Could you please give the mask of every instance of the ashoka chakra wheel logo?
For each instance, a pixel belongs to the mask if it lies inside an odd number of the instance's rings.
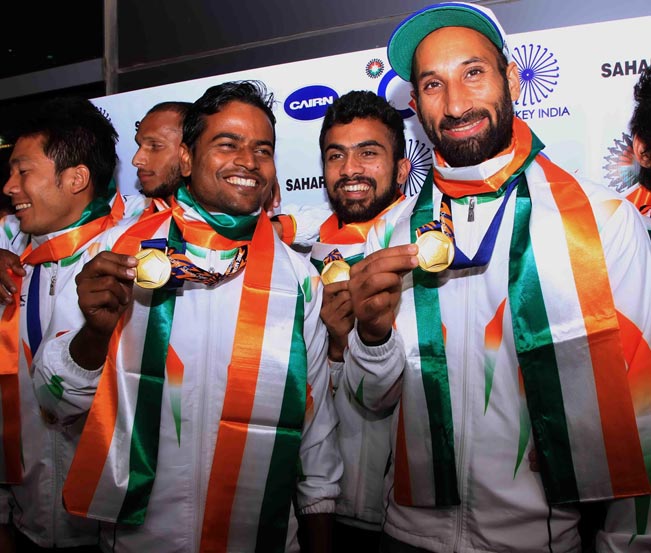
[[[604,158],[605,164],[601,167],[604,171],[604,176],[607,181],[607,186],[619,193],[624,192],[636,183],[640,168],[633,154],[632,139],[630,135],[626,133],[622,133],[622,139],[614,139],[614,145],[608,148],[608,153]]]
[[[519,69],[521,92],[520,97],[516,104],[524,106],[531,106],[541,102],[549,97],[558,83],[559,75],[559,66],[555,55],[542,45],[526,44],[514,48],[512,56]]]
[[[406,145],[406,149],[405,156],[411,161],[411,169],[404,187],[404,192],[405,196],[410,197],[418,194],[432,165],[432,160],[431,149],[427,144],[423,143],[416,139],[408,138]]]

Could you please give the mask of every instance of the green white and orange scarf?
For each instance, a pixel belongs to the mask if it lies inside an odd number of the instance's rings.
[[[0,320],[0,391],[2,430],[2,439],[0,443],[0,482],[14,484],[22,482],[21,424],[19,391],[20,321],[20,301],[23,277],[11,274],[16,289],[12,303],[5,307]],[[75,255],[95,237],[108,228],[115,225],[122,213],[119,207],[111,209],[105,199],[99,198],[94,200],[85,208],[80,219],[64,232],[53,237],[34,248],[30,243],[20,257],[22,264],[33,266],[49,262],[57,262]],[[29,366],[35,351],[30,350],[29,345],[23,342],[23,351]],[[38,302],[38,298],[32,299]]]
[[[318,241],[313,245],[311,253],[311,261],[320,273],[323,269],[324,261],[336,246],[344,260],[351,266],[363,258],[364,244],[369,231],[382,217],[386,213],[406,198],[402,193],[395,200],[375,217],[367,221],[357,223],[341,224],[336,214],[333,214],[320,225]]]
[[[205,221],[188,221],[180,204],[173,199],[169,210],[152,214],[132,227],[118,241],[113,251],[134,254],[142,239],[149,239],[168,223],[168,245],[183,241],[204,248],[229,250],[244,246],[248,248],[237,321],[234,343],[204,509],[201,551],[227,551],[230,535],[255,535],[260,548],[270,551],[284,551],[292,495],[296,480],[299,448],[307,398],[306,346],[303,337],[303,291],[296,281],[286,252],[276,245],[273,227],[266,215],[241,217],[213,216],[204,212],[182,187],[177,194],[178,199],[201,214]],[[177,293],[159,288],[145,304],[136,302],[117,325],[95,398],[64,488],[64,500],[68,512],[107,521],[134,524],[143,524],[157,469],[163,387],[166,381],[170,388],[182,379],[183,363],[169,342]],[[140,359],[141,366],[137,388],[125,385],[125,368]],[[237,505],[245,504],[254,516],[241,517],[234,514]],[[264,485],[250,486],[262,477]],[[188,448],[179,435],[179,447]],[[125,335],[132,348],[125,350]],[[142,326],[133,322],[140,320],[149,321]],[[273,327],[273,340],[267,335]],[[219,287],[210,293],[220,294]]]
[[[411,219],[411,241],[415,241],[416,229],[432,219],[432,178],[441,191],[453,197],[499,192],[517,177],[515,217],[508,263],[508,300],[517,352],[545,493],[550,504],[645,495],[650,493],[651,458],[645,463],[635,417],[649,407],[648,395],[651,390],[651,357],[649,347],[637,326],[616,310],[595,215],[582,187],[570,176],[539,153],[543,145],[524,123],[515,119],[511,161],[498,172],[481,181],[453,181],[445,178],[434,165],[417,201]],[[421,381],[403,382],[403,398],[399,414],[395,458],[395,499],[402,504],[418,506],[443,506],[459,504],[452,412],[444,336],[439,301],[438,276],[416,268],[413,277],[413,302],[416,314]],[[550,239],[545,229],[558,223],[565,240],[555,248],[535,247]],[[561,289],[544,286],[561,266],[567,267],[567,285]],[[418,426],[429,428],[429,445],[424,445]],[[528,187],[527,178],[535,178],[536,186]],[[422,423],[424,407],[429,420]],[[572,402],[563,401],[571,392]],[[563,304],[563,309],[548,309]]]

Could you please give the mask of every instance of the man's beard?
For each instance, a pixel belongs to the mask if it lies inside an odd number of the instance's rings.
[[[165,199],[175,194],[182,181],[182,175],[179,167],[172,167],[169,171],[161,183],[153,190],[148,191],[142,190],[143,195],[150,198],[158,198]]]
[[[375,196],[367,206],[363,201],[357,200],[341,200],[335,195],[328,194],[331,206],[340,221],[345,224],[364,222],[368,221],[374,218],[393,202],[396,197],[398,189],[398,184],[396,181],[398,168],[395,164],[391,180],[391,185],[383,195]],[[362,177],[354,179],[341,179],[335,183],[334,191],[343,186],[352,182],[365,183],[377,192],[377,181],[370,177]]]
[[[507,81],[505,81],[502,96],[499,102],[495,107],[495,122],[491,121],[490,113],[485,109],[472,110],[460,118],[444,117],[439,124],[439,131],[452,128],[476,121],[484,117],[488,118],[489,126],[480,134],[470,138],[457,140],[449,138],[443,133],[437,134],[430,122],[422,118],[424,131],[436,149],[451,167],[461,167],[477,165],[491,158],[508,147],[512,138],[512,125],[514,113]]]

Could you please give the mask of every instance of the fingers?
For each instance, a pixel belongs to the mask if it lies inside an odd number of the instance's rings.
[[[110,276],[119,280],[128,281],[133,281],[136,275],[135,268],[139,262],[135,257],[109,252],[101,252],[85,265],[81,272],[76,276],[78,285],[80,280],[98,278]]]
[[[402,277],[418,265],[417,246],[413,244],[408,244],[379,250],[358,263],[351,268],[349,288],[351,295],[354,315],[358,320],[358,328],[359,334],[363,341],[370,343],[381,341],[390,333],[395,314],[394,312],[399,300],[402,289]]]
[[[264,203],[263,208],[269,217],[273,216],[275,209],[280,206],[281,199],[280,186],[277,178],[274,178],[270,192],[270,195]]]
[[[87,322],[94,330],[110,335],[119,318],[130,302],[132,297],[133,280],[135,276],[135,270],[138,260],[134,257],[107,252],[102,252],[86,264],[76,278],[79,306],[85,317]]]
[[[26,275],[25,269],[21,266],[20,257],[8,250],[0,249],[0,303],[7,305],[13,301],[13,295],[16,291],[16,286],[13,275],[21,277]]]
[[[352,266],[350,274],[351,280],[356,276],[362,274],[391,272],[401,276],[414,269],[418,264],[418,247],[414,244],[406,244],[379,250],[371,254],[358,263]]]

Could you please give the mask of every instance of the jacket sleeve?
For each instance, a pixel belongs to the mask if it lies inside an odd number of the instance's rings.
[[[648,392],[651,385],[651,289],[648,285],[648,271],[651,266],[651,243],[641,216],[629,202],[623,202],[603,226],[601,235],[628,368],[628,377],[647,473],[651,478],[651,399]],[[651,496],[612,501],[608,507],[604,528],[598,533],[596,544],[598,552],[620,552],[633,553],[651,550]]]
[[[305,418],[299,455],[301,471],[297,488],[297,510],[300,515],[323,513],[334,513],[336,499],[340,492],[338,483],[343,473],[343,465],[337,443],[335,431],[338,421],[333,404],[327,355],[327,332],[319,314],[320,310],[322,288],[315,269],[308,265],[311,294],[305,299],[304,333],[307,353],[307,371],[308,393]]]

